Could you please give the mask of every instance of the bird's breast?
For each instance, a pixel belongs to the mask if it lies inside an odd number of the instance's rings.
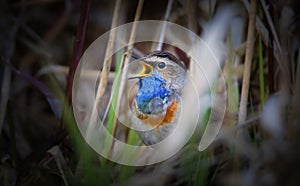
[[[142,123],[152,127],[156,127],[166,125],[164,124],[169,124],[173,122],[179,107],[179,103],[178,103],[174,92],[166,87],[166,80],[156,74],[157,75],[149,76],[140,79],[138,82],[138,88],[133,104],[132,104],[135,115],[142,121]]]
[[[135,115],[140,119],[143,123],[152,127],[159,127],[165,125],[165,124],[169,124],[173,122],[178,110],[179,106],[179,104],[175,101],[174,101],[169,105],[164,113],[158,115],[148,114],[144,114],[138,110],[137,106],[136,101],[134,101],[133,106]]]
[[[143,78],[138,81],[138,89],[137,93],[135,97],[138,110],[142,112],[144,114],[152,114],[157,115],[161,113],[165,112],[166,108],[169,104],[169,99],[172,93],[169,89],[165,87],[166,81],[159,76],[149,76],[144,78]]]

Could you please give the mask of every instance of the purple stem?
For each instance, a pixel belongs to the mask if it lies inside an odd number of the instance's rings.
[[[87,27],[89,14],[90,4],[90,0],[81,0],[80,7],[81,5],[80,12],[80,17],[79,22],[77,28],[77,33],[75,38],[75,42],[73,48],[73,53],[72,60],[69,67],[69,72],[67,78],[67,86],[66,93],[69,103],[71,103],[72,92],[73,82],[75,71],[78,65],[83,52],[84,43]]]

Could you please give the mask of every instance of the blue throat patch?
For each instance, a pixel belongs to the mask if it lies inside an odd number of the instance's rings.
[[[165,86],[166,82],[162,77],[157,74],[153,74],[153,75],[141,78],[138,82],[138,91],[136,97],[136,101],[139,112],[140,111],[145,114],[160,114],[159,112],[163,113],[166,109],[169,104],[169,98],[172,94],[171,90],[166,88]]]

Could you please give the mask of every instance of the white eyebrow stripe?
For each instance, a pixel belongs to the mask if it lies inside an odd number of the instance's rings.
[[[167,63],[169,60],[170,59],[158,57],[157,56],[153,56],[149,58],[144,59],[146,60],[144,61],[151,62],[163,62]]]

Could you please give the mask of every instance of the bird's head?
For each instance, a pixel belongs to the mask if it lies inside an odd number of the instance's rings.
[[[130,79],[137,78],[141,78],[153,75],[158,75],[162,77],[166,82],[167,86],[172,89],[178,90],[182,88],[184,85],[186,77],[186,68],[182,62],[174,56],[167,52],[155,51],[148,54],[144,57],[140,59],[139,58],[139,62],[142,66],[142,71],[138,74],[132,77],[130,77]]]

